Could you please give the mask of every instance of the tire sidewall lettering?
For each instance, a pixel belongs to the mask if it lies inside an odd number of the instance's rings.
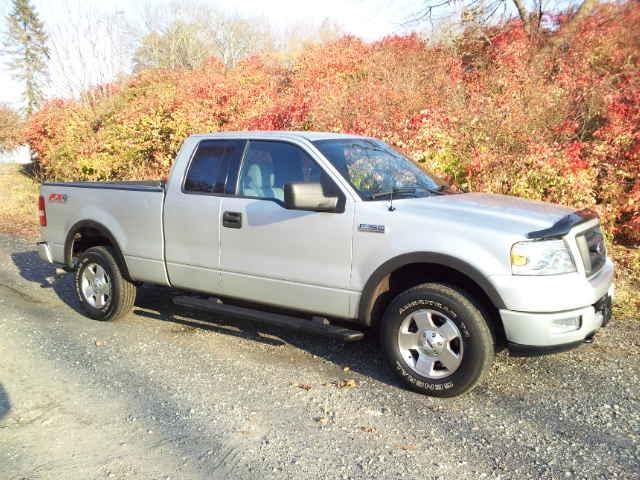
[[[398,294],[385,311],[380,330],[380,338],[384,353],[391,369],[409,389],[435,397],[453,397],[467,392],[480,382],[487,373],[494,353],[493,339],[487,323],[487,319],[476,305],[472,296],[462,289],[445,283],[434,282],[421,284]],[[432,310],[448,317],[457,327],[464,344],[464,356],[456,371],[445,377],[432,378],[421,375],[411,367],[409,361],[401,353],[398,338],[399,330],[404,320],[414,312],[421,309]]]
[[[464,338],[471,338],[471,334],[467,326],[464,321],[454,310],[440,302],[428,299],[417,299],[403,305],[398,309],[398,313],[401,317],[406,316],[406,312],[420,309],[426,307],[441,311],[449,316],[459,327]]]
[[[407,381],[416,387],[423,390],[432,391],[448,390],[454,387],[455,383],[449,380],[443,383],[435,383],[425,382],[416,378],[405,369],[401,362],[396,361],[396,369],[399,374]]]

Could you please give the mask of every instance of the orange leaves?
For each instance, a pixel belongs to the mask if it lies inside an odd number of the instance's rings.
[[[579,141],[574,141],[565,149],[565,153],[568,163],[569,167],[574,173],[579,170],[589,168],[589,162],[581,156],[583,145]]]
[[[640,241],[639,199],[640,185],[640,9],[632,2],[601,5],[576,29],[566,29],[566,17],[548,18],[549,30],[531,40],[517,22],[464,32],[454,41],[431,45],[416,35],[387,37],[371,44],[350,36],[322,45],[309,45],[285,61],[267,55],[247,59],[227,70],[218,59],[210,59],[197,70],[158,70],[142,72],[115,86],[105,86],[88,93],[82,101],[52,100],[30,118],[26,134],[47,176],[62,179],[108,179],[161,177],[166,174],[181,141],[190,133],[225,130],[262,129],[308,129],[351,132],[379,137],[412,155],[425,168],[433,170],[467,188],[513,194],[579,206],[593,206],[603,213],[609,230],[623,240]]]

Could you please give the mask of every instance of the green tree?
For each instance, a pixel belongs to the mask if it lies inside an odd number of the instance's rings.
[[[42,87],[47,77],[47,61],[49,57],[49,50],[47,46],[47,36],[42,22],[29,0],[13,0],[13,7],[11,12],[7,17],[8,28],[4,41],[4,53],[11,57],[9,64],[10,69],[14,72],[15,78],[24,83],[24,96],[26,113],[30,114],[37,109],[43,98]]]

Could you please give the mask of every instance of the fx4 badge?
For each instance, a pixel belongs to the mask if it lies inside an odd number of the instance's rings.
[[[359,231],[363,232],[376,233],[380,233],[384,234],[385,232],[385,225],[363,224],[359,224],[358,229]]]
[[[67,200],[67,194],[51,193],[48,198],[48,201],[51,202],[65,203]]]

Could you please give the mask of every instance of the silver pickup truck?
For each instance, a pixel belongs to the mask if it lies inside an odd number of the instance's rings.
[[[313,132],[238,132],[190,136],[177,155],[168,182],[44,183],[39,201],[42,241],[39,245],[41,258],[75,272],[77,297],[88,317],[107,321],[127,314],[134,304],[137,286],[143,283],[174,287],[186,291],[173,300],[181,306],[265,322],[348,341],[362,339],[363,330],[377,331],[384,356],[408,387],[433,396],[454,396],[472,389],[489,370],[496,347],[506,345],[514,351],[549,351],[565,349],[589,340],[611,318],[613,263],[609,260],[597,216],[591,212],[499,195],[456,192],[381,141],[360,136]]]

